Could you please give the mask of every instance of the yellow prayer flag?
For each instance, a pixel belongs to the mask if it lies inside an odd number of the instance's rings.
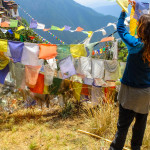
[[[87,54],[86,50],[84,46],[84,44],[77,44],[79,45],[75,44],[77,45],[73,44],[75,45],[70,45],[70,51],[73,57],[75,58],[83,56],[87,56]]]
[[[116,0],[116,2],[120,5],[122,9],[128,13],[128,4],[129,4],[128,0]]]
[[[16,39],[20,39],[20,34],[15,33],[15,37]]]
[[[9,62],[9,58],[5,56],[3,52],[0,52],[0,70],[2,70],[7,66]]]
[[[22,26],[18,27],[19,28],[15,31],[17,31],[21,30],[25,28],[24,26]]]
[[[88,31],[88,37],[90,38],[92,36],[93,32],[92,31]]]
[[[7,52],[8,42],[7,40],[0,39],[0,52]]]
[[[58,31],[62,31],[66,28],[64,27],[59,29],[58,30]]]
[[[132,7],[131,11],[130,20],[130,34],[133,36],[135,36],[135,32],[137,27],[137,22],[138,22],[134,17],[135,11]]]
[[[73,93],[76,100],[80,101],[80,97],[82,88],[82,83],[74,82],[72,83],[73,87]]]
[[[44,85],[44,90],[43,94],[50,94],[49,87],[49,86]]]

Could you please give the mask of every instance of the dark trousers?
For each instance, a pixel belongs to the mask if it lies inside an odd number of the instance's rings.
[[[132,134],[131,146],[132,150],[140,150],[141,145],[142,147],[143,136],[144,138],[144,133],[146,128],[147,118],[148,114],[140,114],[135,112],[131,110],[125,109],[120,105],[119,108],[119,117],[117,127],[118,129],[116,134],[115,137],[114,141],[112,142],[109,150],[122,150],[124,146],[126,138],[128,131],[129,128],[131,124],[135,117],[136,120],[132,130],[133,133]]]

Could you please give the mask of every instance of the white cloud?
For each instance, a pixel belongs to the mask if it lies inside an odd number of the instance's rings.
[[[114,4],[113,0],[74,0],[77,2],[83,5],[90,7],[97,7],[105,5],[110,5]]]

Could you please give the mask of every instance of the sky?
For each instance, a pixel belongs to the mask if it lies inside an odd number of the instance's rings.
[[[74,0],[77,2],[81,4],[89,7],[96,8],[101,6],[112,5],[117,3],[115,1],[117,0]],[[138,0],[144,2],[149,2],[150,0]]]
[[[81,4],[89,7],[94,7],[92,8],[106,5],[111,5],[116,3],[112,1],[114,0],[110,1],[112,0],[74,0],[77,2]]]

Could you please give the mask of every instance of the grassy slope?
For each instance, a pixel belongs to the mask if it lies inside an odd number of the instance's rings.
[[[94,117],[90,115],[88,117],[83,114],[79,116],[72,117],[68,119],[63,119],[57,116],[57,112],[47,116],[45,113],[41,114],[41,112],[32,112],[28,113],[24,111],[20,112],[8,117],[3,115],[3,122],[0,118],[1,123],[0,142],[0,150],[98,150],[102,147],[108,148],[110,144],[102,140],[98,140],[89,136],[82,134],[78,133],[77,130],[80,129],[94,133],[95,133],[103,137],[111,140],[114,138],[114,134],[116,130],[116,124],[118,112],[114,107],[110,105],[106,105],[99,110],[92,113]],[[149,131],[150,127],[150,118],[149,116],[148,123],[143,146],[142,150],[146,150],[150,149],[150,135]],[[130,145],[131,133],[131,128],[130,128],[126,143],[126,145]]]

